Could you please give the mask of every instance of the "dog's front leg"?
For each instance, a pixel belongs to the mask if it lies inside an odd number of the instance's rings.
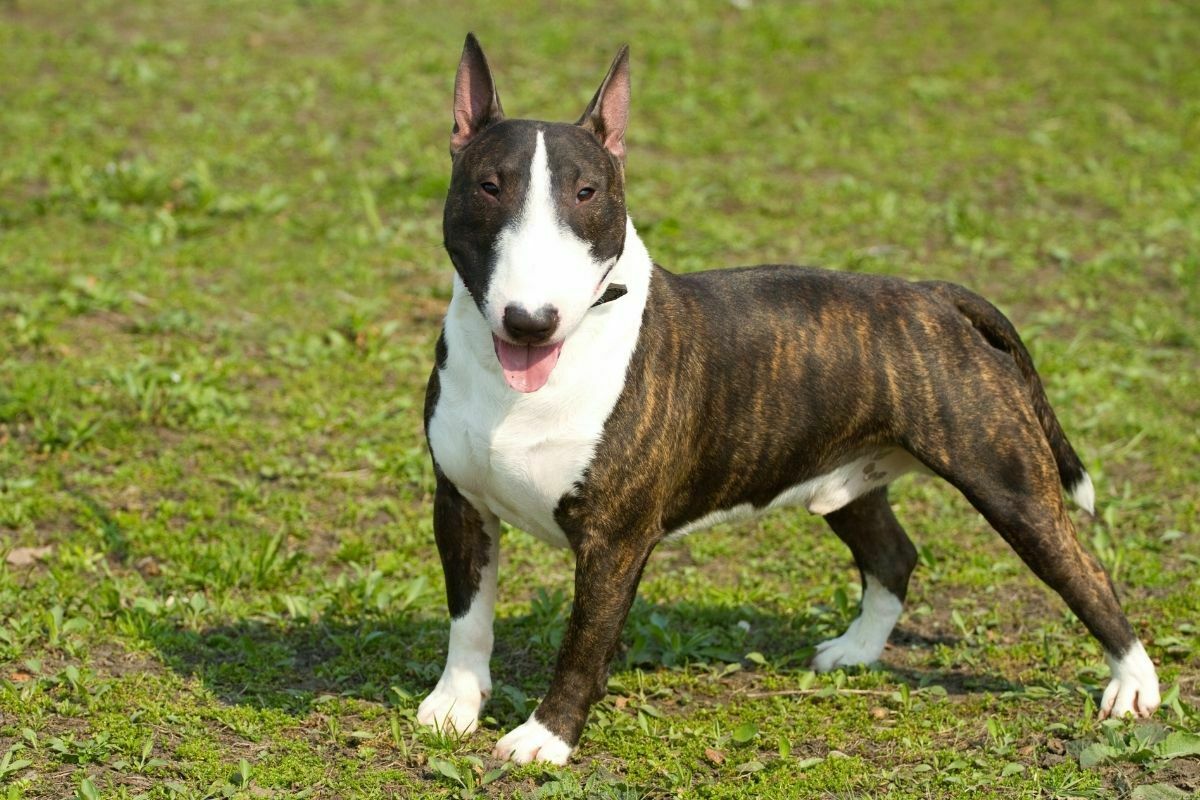
[[[614,541],[584,540],[577,549],[574,603],[549,690],[541,703],[527,721],[503,737],[494,749],[496,757],[524,764],[535,760],[565,765],[579,739],[592,704],[603,697],[606,691],[608,664],[615,652],[646,561],[656,541],[656,537],[631,535]]]
[[[488,511],[481,511],[464,498],[453,484],[438,471],[434,508],[434,532],[444,571],[451,622],[447,660],[443,673],[435,688],[419,707],[417,717],[420,723],[465,735],[475,730],[481,705],[491,692],[490,660],[493,644],[493,621],[497,587],[499,530],[498,519]]]

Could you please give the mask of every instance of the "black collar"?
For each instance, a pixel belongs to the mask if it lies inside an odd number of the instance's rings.
[[[610,284],[596,302],[592,304],[591,308],[613,301],[627,294],[627,287],[622,284]]]

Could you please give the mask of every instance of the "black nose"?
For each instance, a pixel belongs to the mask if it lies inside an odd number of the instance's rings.
[[[506,333],[516,342],[523,344],[538,344],[551,337],[557,328],[559,321],[559,313],[553,306],[545,305],[532,313],[516,303],[512,303],[506,306],[503,317],[503,323]]]

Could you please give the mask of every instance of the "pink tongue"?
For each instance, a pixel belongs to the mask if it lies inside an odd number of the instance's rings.
[[[514,345],[493,336],[495,350],[507,383],[512,389],[525,393],[535,392],[546,383],[558,359],[563,343],[541,346]]]

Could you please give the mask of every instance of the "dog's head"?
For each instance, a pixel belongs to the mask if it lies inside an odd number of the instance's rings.
[[[535,391],[546,382],[564,344],[605,289],[609,275],[625,245],[626,219],[623,176],[624,142],[630,95],[628,48],[622,48],[587,109],[575,124],[506,119],[485,57],[475,37],[468,34],[456,76],[451,143],[452,176],[443,219],[444,243],[459,276],[491,330],[497,355],[509,385],[519,391]]]

